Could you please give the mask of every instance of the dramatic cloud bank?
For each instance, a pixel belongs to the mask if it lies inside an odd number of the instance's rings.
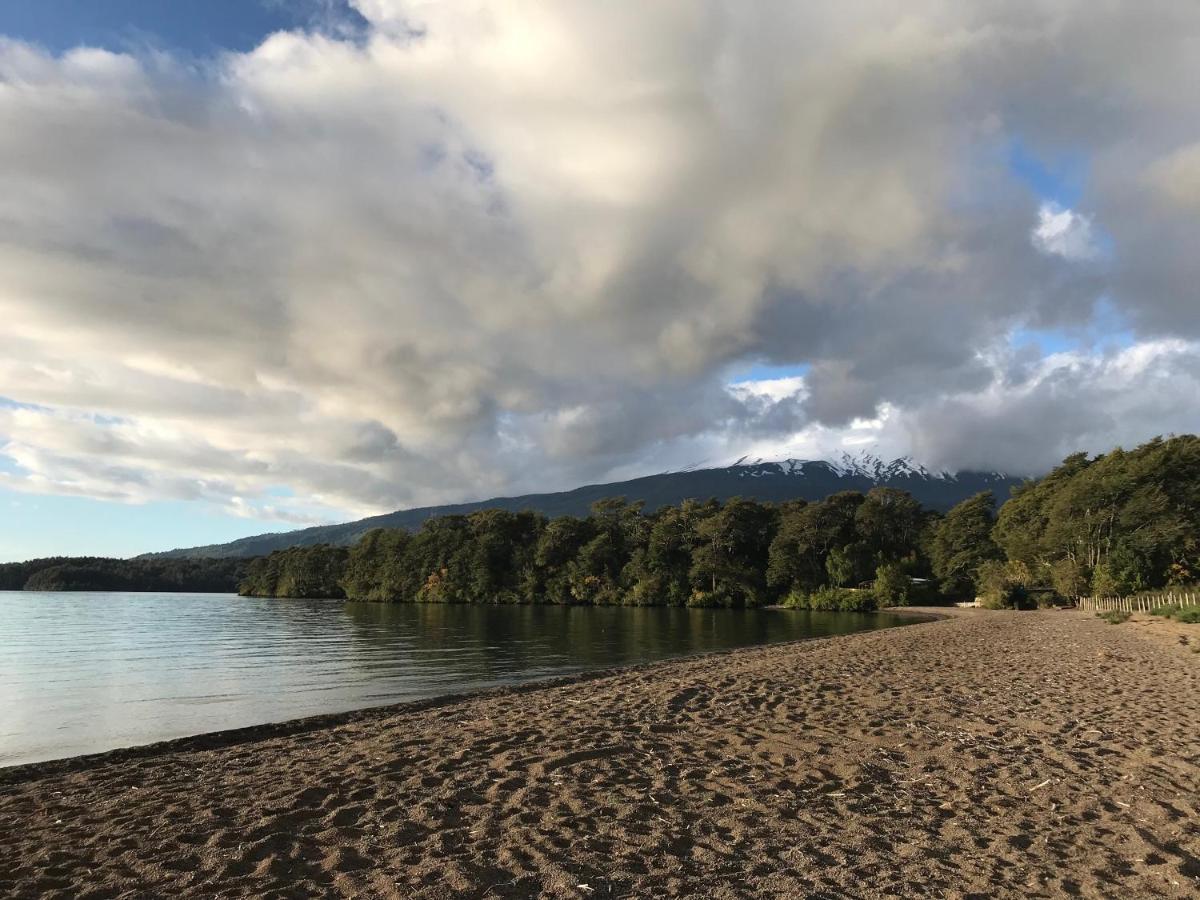
[[[1200,93],[1200,7],[1107,0],[869,3],[412,2],[356,0],[368,30],[274,34],[255,50],[201,64],[82,48],[57,57],[16,42],[0,43],[0,397],[0,484],[125,501],[190,498],[246,515],[293,521],[572,484],[754,452],[873,445],[938,466],[1037,471],[1073,450],[1200,428],[1200,252]],[[1082,189],[1068,208],[1012,165],[1014,152],[1044,161],[1070,160]],[[1017,334],[1090,335],[1101,305],[1123,324],[1111,346],[1085,342],[1044,356]],[[732,374],[754,364],[803,368],[803,377],[729,385]]]

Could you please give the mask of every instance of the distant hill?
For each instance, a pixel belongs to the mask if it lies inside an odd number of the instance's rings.
[[[244,576],[247,563],[233,555],[218,559],[193,558],[182,553],[180,558],[139,558],[134,560],[98,557],[55,557],[0,564],[0,591],[36,591],[207,592],[233,593]]]
[[[253,557],[289,547],[326,543],[348,545],[373,528],[417,529],[429,518],[453,514],[463,514],[486,508],[499,508],[511,511],[534,510],[549,516],[586,515],[594,500],[623,496],[632,501],[642,499],[648,512],[689,498],[725,500],[737,496],[777,502],[794,499],[818,500],[840,491],[855,490],[864,492],[879,485],[907,491],[924,505],[943,512],[967,497],[984,490],[993,490],[1001,503],[1023,479],[999,473],[965,472],[931,472],[905,458],[887,462],[868,454],[845,456],[839,461],[806,461],[790,459],[779,462],[743,459],[728,467],[662,473],[621,482],[583,486],[569,491],[498,498],[466,503],[403,510],[346,523],[247,537],[229,543],[151,553],[146,557],[203,557],[226,558]]]

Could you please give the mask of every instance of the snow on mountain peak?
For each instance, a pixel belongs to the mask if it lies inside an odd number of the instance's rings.
[[[820,466],[830,470],[839,476],[864,478],[874,483],[882,483],[898,479],[912,478],[926,480],[955,480],[955,474],[944,471],[934,472],[907,456],[894,459],[889,462],[866,450],[853,454],[844,451],[834,460],[816,460],[791,458],[775,461],[743,456],[728,468],[743,470],[738,473],[740,477],[760,477],[774,475],[803,475],[806,466]]]

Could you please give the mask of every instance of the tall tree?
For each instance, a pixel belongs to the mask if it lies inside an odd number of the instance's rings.
[[[756,606],[766,602],[766,572],[771,541],[774,534],[777,517],[775,508],[742,498],[732,498],[714,515],[702,521],[697,528],[698,541],[694,551],[691,572],[694,602],[702,602],[708,605],[741,606]]]
[[[964,500],[949,511],[934,527],[930,550],[933,573],[939,580],[943,592],[951,597],[974,598],[978,592],[978,573],[982,564],[989,560],[999,560],[1004,555],[991,537],[995,519],[995,499],[992,491],[984,491]]]

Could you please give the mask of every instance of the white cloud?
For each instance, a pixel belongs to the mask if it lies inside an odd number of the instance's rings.
[[[58,58],[18,43],[0,42],[0,394],[38,410],[0,415],[1,452],[20,466],[11,485],[137,502],[166,496],[308,519],[559,486],[672,466],[801,437],[814,451],[881,440],[947,461],[978,463],[988,448],[906,425],[953,401],[983,410],[993,390],[1020,396],[1011,361],[997,350],[1014,326],[1065,327],[1085,321],[1102,293],[1145,339],[1200,336],[1194,225],[1186,203],[1198,99],[1161,87],[1200,79],[1194,47],[1200,13],[1180,5],[1153,18],[1128,5],[1075,2],[791,4],[526,2],[418,3],[360,0],[371,29],[351,41],[315,32],[276,34],[251,53],[225,55],[200,73],[172,60],[79,50]],[[1078,263],[1095,255],[1095,227],[1079,211],[1045,209],[1008,170],[1004,150],[1018,136],[1025,146],[1088,159],[1086,208],[1115,248],[1103,270]],[[744,360],[810,368],[803,380],[727,390],[723,377]],[[1057,446],[1058,422],[1023,436],[1032,459]],[[1114,403],[1129,404],[1147,384],[1141,375],[1109,390]]]
[[[1093,232],[1092,223],[1088,217],[1053,203],[1045,203],[1038,209],[1038,222],[1032,232],[1032,239],[1035,246],[1044,253],[1059,256],[1070,261],[1083,261],[1098,258],[1100,251]]]
[[[746,398],[763,398],[776,402],[787,400],[799,396],[802,400],[805,390],[805,382],[802,375],[775,378],[769,378],[753,380],[745,380],[731,384],[729,390],[735,396]]]

